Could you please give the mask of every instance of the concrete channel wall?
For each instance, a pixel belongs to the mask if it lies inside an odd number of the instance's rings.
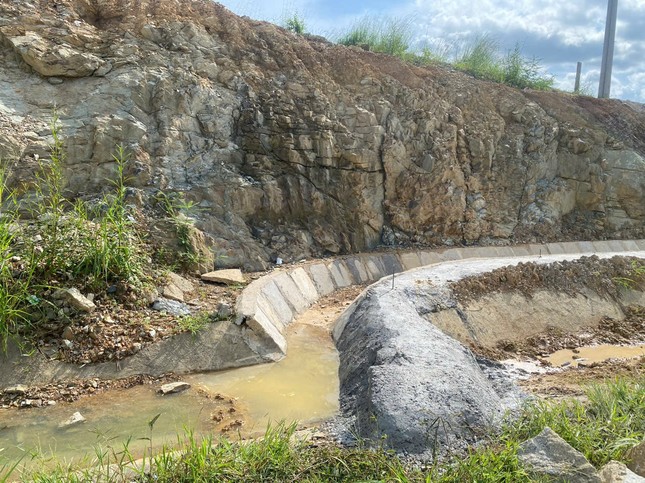
[[[324,262],[318,261],[284,269],[263,277],[249,284],[238,298],[236,306],[236,325],[246,325],[253,333],[252,347],[264,360],[277,360],[287,354],[287,345],[283,330],[301,313],[320,298],[335,291],[352,285],[372,283],[389,276],[419,267],[450,261],[466,259],[512,257],[569,254],[586,254],[645,250],[645,240],[607,240],[603,241],[588,241],[492,247],[475,247],[410,251],[392,251],[351,255]]]

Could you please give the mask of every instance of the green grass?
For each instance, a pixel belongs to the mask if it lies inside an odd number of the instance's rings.
[[[346,33],[338,37],[337,42],[342,45],[367,47],[370,51],[384,53],[402,58],[406,57],[413,35],[412,24],[409,19],[401,18],[383,18],[365,17],[360,20]]]
[[[569,400],[556,403],[536,402],[528,406],[519,420],[507,428],[505,439],[519,441],[535,436],[546,426],[550,427],[571,445],[582,453],[594,466],[599,467],[613,459],[619,461],[624,459],[625,452],[632,446],[645,439],[645,375],[632,379],[618,379],[610,383],[590,386],[586,392],[587,400],[584,404],[577,400]]]
[[[298,14],[299,13],[294,13],[294,14],[285,20],[284,19],[283,25],[286,29],[296,34],[302,35],[306,33],[307,30],[306,27],[305,19]]]
[[[453,64],[456,68],[481,79],[502,83],[519,88],[530,88],[538,90],[552,89],[554,78],[542,74],[539,60],[535,58],[528,59],[524,57],[518,44],[504,56],[501,52],[497,40],[489,36],[484,35],[464,44],[454,58]]]
[[[542,73],[540,62],[537,58],[526,58],[522,53],[519,44],[507,53],[503,53],[496,39],[486,34],[463,43],[450,45],[444,43],[438,44],[433,48],[427,45],[420,49],[412,49],[412,41],[417,36],[414,30],[414,24],[410,18],[381,18],[368,16],[361,19],[345,33],[337,35],[336,42],[343,45],[363,47],[371,51],[393,55],[416,65],[426,65],[434,63],[450,63],[456,68],[481,79],[502,83],[519,88],[530,88],[540,90],[547,90],[553,87],[554,79]]]
[[[38,482],[69,481],[116,481],[124,477],[131,481],[152,482],[199,482],[220,481],[224,482],[291,481],[320,482],[509,482],[545,481],[530,474],[520,463],[517,454],[519,443],[536,435],[547,425],[585,455],[598,468],[611,459],[624,460],[626,449],[645,438],[645,376],[640,375],[629,379],[619,379],[588,388],[585,404],[572,400],[551,403],[535,401],[525,407],[519,419],[509,424],[500,433],[481,446],[424,470],[412,468],[394,454],[383,449],[370,449],[360,445],[354,448],[340,448],[334,445],[314,445],[301,439],[294,438],[295,424],[270,427],[262,439],[237,443],[225,439],[197,438],[192,432],[179,439],[175,449],[166,449],[151,458],[148,453],[145,468],[133,469],[134,458],[126,447],[98,451],[92,468],[73,472],[64,465],[52,470],[25,474],[24,478]]]
[[[189,332],[194,335],[196,334],[206,326],[216,320],[212,315],[207,312],[200,312],[193,315],[188,315],[181,317],[177,319],[177,324],[181,331],[185,332]]]
[[[195,231],[195,215],[201,210],[191,201],[186,199],[183,193],[175,192],[167,193],[160,190],[155,196],[155,200],[157,204],[168,218],[174,229],[178,250],[172,252],[160,253],[163,264],[170,266],[175,266],[187,271],[195,270],[198,265],[204,261],[203,255],[199,253],[195,246],[195,242],[193,239]]]

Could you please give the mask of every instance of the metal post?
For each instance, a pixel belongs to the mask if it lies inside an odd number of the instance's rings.
[[[617,11],[617,4],[618,0],[608,0],[608,6],[604,42],[598,98],[609,98],[610,94],[611,79],[615,38]]]
[[[574,93],[578,94],[580,90],[581,72],[582,66],[582,62],[577,62],[576,76],[575,81]]]

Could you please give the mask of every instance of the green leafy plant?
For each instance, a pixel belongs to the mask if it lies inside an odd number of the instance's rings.
[[[156,194],[155,198],[169,218],[174,227],[179,247],[178,253],[173,253],[171,262],[177,262],[182,268],[187,269],[201,262],[203,257],[196,250],[191,238],[195,230],[195,220],[191,215],[198,211],[198,207],[191,201],[186,199],[182,193],[168,193],[160,191]]]
[[[212,315],[206,312],[200,312],[193,315],[188,315],[181,317],[177,319],[177,324],[182,331],[187,331],[194,335],[201,330],[207,325],[215,320]]]
[[[116,164],[116,177],[111,182],[114,190],[103,197],[97,208],[89,209],[84,203],[77,203],[74,213],[78,222],[77,228],[80,232],[79,245],[83,247],[83,252],[76,261],[74,271],[79,276],[89,277],[93,285],[115,280],[125,280],[134,285],[140,285],[143,274],[143,246],[134,226],[135,220],[129,213],[126,203],[126,186],[125,167],[128,159],[123,146],[118,146],[113,158]]]
[[[33,301],[35,296],[31,293],[35,290],[33,284],[34,265],[31,260],[19,256],[15,246],[20,234],[19,216],[16,202],[15,191],[8,188],[9,169],[6,164],[0,162],[0,342],[3,352],[6,352],[9,339],[17,334],[20,328],[29,325],[28,314],[25,309],[25,302]]]
[[[302,35],[306,33],[306,24],[304,18],[297,14],[299,13],[294,13],[293,15],[285,20],[284,25],[286,29],[296,34]]]
[[[19,201],[15,189],[8,189],[9,170],[5,164],[0,167],[0,341],[5,352],[9,338],[19,335],[28,336],[34,329],[34,316],[47,309],[49,303],[43,294],[62,279],[80,288],[100,289],[109,283],[122,282],[138,288],[148,278],[143,269],[147,248],[137,234],[134,217],[126,203],[126,182],[125,171],[127,156],[124,148],[118,147],[114,156],[116,176],[111,182],[113,189],[104,195],[95,206],[80,200],[73,202],[65,196],[63,164],[65,157],[58,116],[54,115],[51,126],[53,142],[49,159],[40,161],[31,190],[36,196],[26,197]],[[25,220],[21,215],[21,209],[31,215]]]

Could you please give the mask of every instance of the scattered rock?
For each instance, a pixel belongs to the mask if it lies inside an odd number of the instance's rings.
[[[74,333],[71,327],[70,326],[66,326],[64,329],[62,335],[60,336],[64,339],[71,341],[74,339]]]
[[[233,311],[231,304],[227,302],[219,302],[218,306],[217,307],[217,315],[219,319],[224,319],[229,317],[232,315]]]
[[[86,418],[82,416],[83,415],[79,412],[75,412],[70,418],[63,422],[59,424],[58,428],[65,428],[78,424],[82,423],[86,421]]]
[[[602,483],[645,483],[645,478],[642,477],[630,471],[626,465],[620,462],[614,461],[610,461],[600,470],[599,475]]]
[[[169,282],[178,287],[181,291],[186,292],[192,292],[194,289],[194,285],[190,281],[183,277],[173,272],[169,272],[168,275]]]
[[[241,283],[245,283],[244,277],[240,269],[226,269],[224,270],[217,270],[212,272],[206,273],[201,275],[201,279],[205,281],[217,283],[221,283],[229,285]]]
[[[75,309],[82,312],[91,312],[96,309],[96,305],[86,297],[76,288],[72,288],[68,289],[62,289],[55,292],[53,296],[56,299],[61,299],[65,301]]]
[[[5,394],[22,395],[23,395],[27,392],[28,388],[27,386],[23,385],[17,385],[15,386],[7,387],[4,391]]]
[[[545,427],[541,433],[533,438],[522,443],[518,451],[518,456],[522,464],[528,466],[533,473],[553,479],[559,482],[580,483],[602,483],[595,469],[580,452],[573,448],[563,439],[549,427]]]
[[[645,477],[645,441],[644,441],[629,450],[626,455],[626,458],[628,462],[627,467],[632,471],[641,477]]]
[[[184,294],[182,290],[177,286],[173,283],[169,283],[163,287],[162,294],[165,298],[179,302],[184,302]]]
[[[165,312],[171,315],[178,316],[188,315],[191,313],[189,308],[187,305],[180,302],[163,298],[158,298],[152,306],[152,309],[162,312]]]
[[[174,382],[165,384],[161,386],[157,392],[163,395],[178,393],[185,391],[191,387],[191,385],[185,382],[177,381],[179,382]]]

